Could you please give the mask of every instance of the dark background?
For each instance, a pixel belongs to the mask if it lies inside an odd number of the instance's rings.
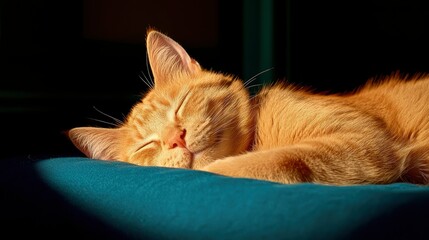
[[[146,89],[145,84],[139,78],[143,73],[148,74],[146,68],[145,35],[148,27],[154,27],[169,35],[180,43],[206,68],[231,73],[246,79],[270,67],[275,67],[269,74],[275,79],[287,79],[291,82],[305,85],[320,91],[339,92],[351,90],[364,83],[368,78],[380,76],[397,71],[410,74],[429,71],[429,7],[427,1],[304,1],[268,1],[184,0],[180,1],[166,0],[149,1],[129,0],[116,1],[112,0],[63,1],[45,0],[2,0],[0,5],[0,108],[2,157],[21,156],[31,159],[61,156],[80,155],[62,132],[73,127],[87,125],[108,127],[92,118],[112,122],[109,118],[96,111],[94,107],[119,119],[123,117]],[[270,24],[270,47],[272,53],[269,67],[258,61],[258,49],[251,49],[266,33],[266,19]],[[261,4],[271,3],[271,11],[264,15],[254,14],[250,11],[259,11]]]

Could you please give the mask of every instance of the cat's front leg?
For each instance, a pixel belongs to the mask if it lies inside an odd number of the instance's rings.
[[[389,183],[398,181],[401,174],[400,162],[403,157],[398,157],[392,154],[393,145],[388,145],[386,138],[350,138],[350,134],[339,134],[334,137],[333,135],[310,140],[297,144],[268,150],[251,152],[218,160],[208,165],[203,170],[223,175],[234,177],[252,178],[284,183],[312,182],[316,183],[340,185],[346,185],[372,183]],[[384,148],[380,149],[380,143],[384,143]]]
[[[236,156],[229,157],[222,159],[220,159],[206,166],[201,170],[223,175],[233,177],[258,179],[284,183],[289,183],[308,182],[312,180],[312,173],[306,164],[300,160],[295,158],[284,149],[279,150],[272,150],[248,153]]]

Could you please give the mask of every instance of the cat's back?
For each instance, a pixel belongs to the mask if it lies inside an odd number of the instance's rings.
[[[294,86],[289,86],[279,84],[264,88],[257,97],[256,131],[255,148],[261,150],[274,148],[286,145],[290,145],[307,139],[325,135],[341,129],[345,130],[349,126],[357,126],[363,124],[364,120],[360,121],[358,120],[367,117],[363,115],[347,102],[345,98],[335,95],[326,95],[313,93],[305,89],[298,88]],[[346,124],[343,122],[354,121],[356,123]],[[337,115],[338,118],[332,117]]]
[[[281,85],[276,85],[266,88],[259,94],[257,107],[255,148],[261,150],[274,148],[297,143],[310,138],[316,138],[338,132],[360,133],[364,131],[371,132],[375,130],[369,127],[385,126],[388,130],[399,138],[408,141],[425,141],[429,143],[429,78],[422,77],[406,81],[396,78],[390,78],[375,84],[369,84],[354,94],[340,95],[332,95],[318,94],[299,88]]]
[[[384,120],[390,129],[401,137],[417,139],[422,138],[429,139],[429,77],[425,76],[415,77],[410,79],[406,79],[396,76],[392,76],[378,83],[370,83],[355,95],[351,98],[357,105],[374,115],[378,116]]]
[[[369,101],[381,100],[384,102],[390,102],[394,104],[399,108],[417,113],[423,111],[429,111],[429,106],[428,102],[429,98],[429,76],[425,76],[408,79],[396,76],[392,76],[380,81],[373,83],[372,82],[368,84],[358,92],[355,95],[356,98],[361,98],[365,101]]]

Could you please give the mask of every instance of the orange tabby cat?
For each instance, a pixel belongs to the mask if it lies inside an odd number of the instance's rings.
[[[144,166],[162,166],[203,170],[229,176],[261,179],[284,183],[310,182],[339,185],[377,183],[388,183],[402,181],[421,184],[429,184],[429,77],[416,77],[412,79],[402,79],[397,75],[389,77],[380,83],[369,84],[353,94],[343,95],[322,95],[284,84],[269,86],[262,90],[253,101],[241,80],[232,76],[203,69],[177,42],[157,31],[149,30],[147,38],[147,47],[149,60],[154,77],[154,86],[133,108],[122,125],[114,128],[79,127],[69,130],[69,138],[86,156],[97,159],[123,161]]]

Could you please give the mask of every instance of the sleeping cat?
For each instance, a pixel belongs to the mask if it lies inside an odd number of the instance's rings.
[[[202,68],[179,44],[167,36],[155,30],[149,30],[146,41],[149,61],[154,78],[154,85],[132,109],[123,124],[115,128],[80,127],[69,130],[69,137],[76,147],[87,156],[95,159],[123,161],[144,166],[159,166],[202,170],[228,176],[260,179],[283,183],[310,182],[337,185],[364,184],[382,184],[396,182],[409,182],[419,184],[429,184],[429,77],[423,76],[406,79],[393,75],[377,83],[370,83],[352,94],[336,95],[317,94],[285,83],[266,86],[255,98],[251,98],[243,82],[232,75],[216,72]]]

